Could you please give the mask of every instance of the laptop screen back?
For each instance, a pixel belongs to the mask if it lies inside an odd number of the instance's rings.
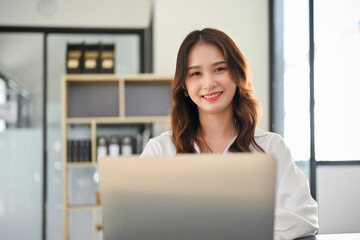
[[[228,240],[251,239],[273,239],[273,231],[276,163],[272,156],[263,154],[248,154],[238,153],[223,155],[191,154],[179,155],[171,157],[130,157],[104,158],[99,161],[100,187],[104,221],[104,240],[118,239],[133,240],[175,240],[179,239],[214,240],[224,239]]]

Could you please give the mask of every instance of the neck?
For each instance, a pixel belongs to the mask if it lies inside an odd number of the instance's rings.
[[[219,114],[203,114],[199,113],[200,129],[201,133],[204,138],[232,138],[236,136],[237,132],[235,123],[233,113],[232,111],[227,111],[227,112]]]

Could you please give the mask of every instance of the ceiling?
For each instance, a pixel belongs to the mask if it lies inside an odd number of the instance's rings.
[[[58,27],[89,27],[112,28],[144,28],[148,27],[151,19],[152,0],[133,0],[129,1],[121,0],[35,0],[1,0],[0,17],[0,25],[7,26],[35,26]]]

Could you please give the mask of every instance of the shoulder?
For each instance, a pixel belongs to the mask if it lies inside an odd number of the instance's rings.
[[[172,133],[171,131],[167,131],[149,140],[149,141],[146,145],[141,155],[142,156],[152,156],[171,155],[176,155],[176,150],[172,140]]]
[[[258,145],[265,151],[265,153],[274,155],[278,162],[285,165],[289,165],[292,160],[292,156],[290,151],[284,140],[281,135],[272,132],[268,132],[261,129],[257,129],[255,133],[255,140]]]
[[[172,131],[166,131],[155,137],[150,139],[147,145],[151,144],[152,145],[159,145],[163,146],[173,145],[172,136]]]
[[[283,139],[279,134],[262,130],[262,129],[257,128],[255,132],[255,139],[256,143],[260,145],[264,150],[265,152],[270,153],[275,153],[273,152],[276,148],[281,147],[286,147],[286,145]]]
[[[158,142],[166,142],[171,141],[172,143],[172,131],[166,131],[155,137],[150,139],[151,141]]]

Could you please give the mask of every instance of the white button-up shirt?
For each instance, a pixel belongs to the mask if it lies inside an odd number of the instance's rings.
[[[275,207],[274,239],[293,239],[305,236],[314,235],[318,229],[318,206],[316,201],[311,197],[309,187],[308,180],[294,162],[293,158],[289,150],[281,136],[277,134],[257,129],[255,133],[255,141],[267,154],[271,154],[276,158],[277,162],[276,192]],[[143,151],[142,156],[159,156],[164,155],[171,156],[176,155],[176,149],[172,140],[172,132],[168,131],[150,140]],[[235,140],[235,137],[230,143],[223,154],[229,153],[229,148]],[[252,146],[251,149],[254,153],[259,152]],[[195,144],[196,151],[200,153],[199,147]]]

